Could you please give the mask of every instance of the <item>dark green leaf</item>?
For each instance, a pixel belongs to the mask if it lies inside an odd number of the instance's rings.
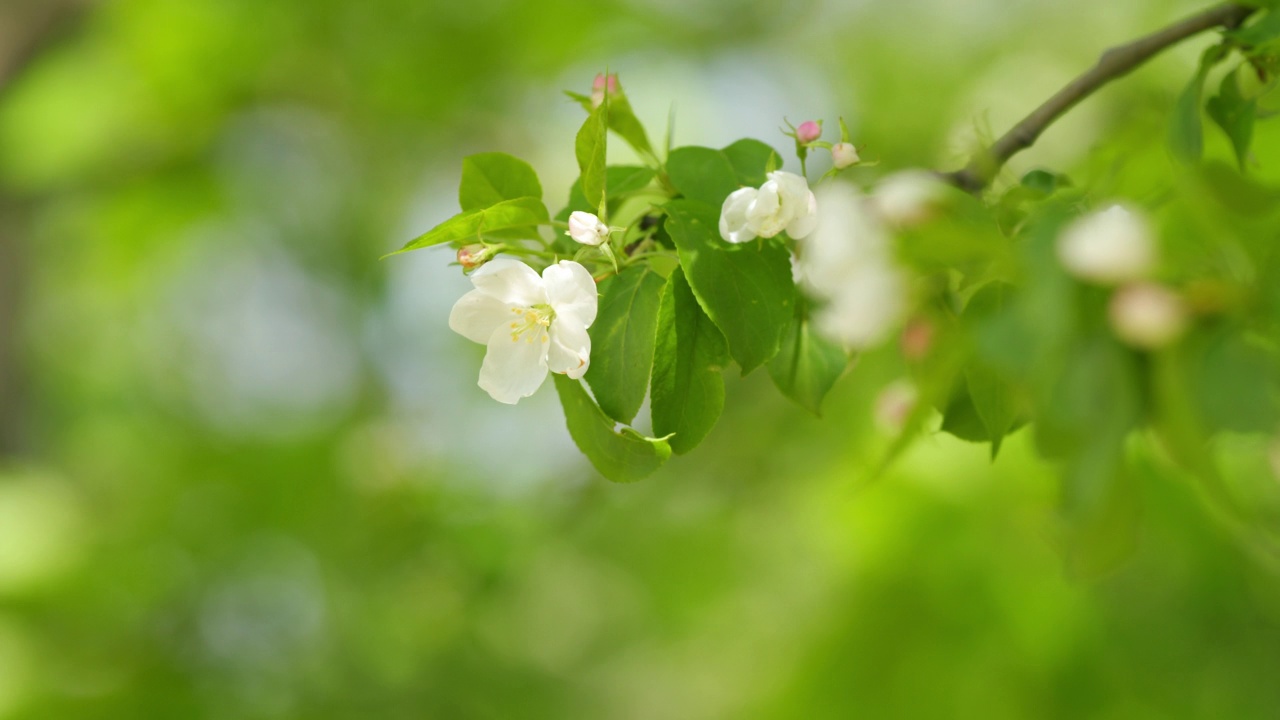
[[[654,170],[641,166],[609,166],[606,171],[606,186],[608,190],[608,203],[610,215],[615,209],[619,201],[629,195],[648,187],[656,174]],[[581,178],[576,179],[570,190],[568,205],[555,217],[564,222],[573,211],[598,212],[598,208],[590,205],[582,191]]]
[[[549,223],[548,212],[540,199],[529,197],[504,201],[487,208],[463,212],[444,222],[408,243],[394,254],[444,243],[475,241],[486,233],[525,227],[532,229],[536,225]]]
[[[1229,32],[1227,36],[1241,45],[1250,46],[1263,45],[1280,37],[1280,12],[1270,10],[1258,18],[1260,19],[1245,27]],[[1246,3],[1260,7],[1275,7],[1275,3],[1271,0],[1255,0],[1254,2]]]
[[[734,170],[738,184],[743,186],[758,187],[765,183],[767,173],[781,165],[781,157],[773,148],[760,141],[752,139],[740,139],[721,150]]]
[[[541,199],[543,191],[534,169],[524,161],[503,153],[492,152],[472,155],[464,159],[459,192],[459,199],[462,210],[484,209],[506,200],[528,197]]]
[[[668,157],[666,168],[670,181],[678,191],[688,199],[704,202],[719,209],[728,195],[740,187],[735,170],[728,157],[721,151],[705,147],[687,146],[674,149]]]
[[[1230,72],[1224,76],[1219,90],[1219,94],[1209,99],[1206,105],[1207,112],[1216,125],[1225,132],[1231,143],[1241,170],[1245,169],[1250,146],[1252,141],[1257,105],[1256,100],[1245,100],[1240,92],[1237,72]]]
[[[997,368],[981,353],[976,353],[964,371],[969,397],[991,440],[993,460],[998,454],[1003,438],[1014,427],[1020,413],[1015,390],[1007,373]],[[961,319],[975,343],[984,329],[1000,323],[1012,304],[1013,286],[1006,283],[994,282],[986,285],[969,300]]]
[[[778,353],[768,364],[767,369],[775,384],[783,394],[814,414],[820,415],[822,400],[849,365],[849,355],[841,346],[815,332],[810,321],[806,303],[799,301]]]
[[[568,430],[575,443],[601,475],[614,482],[635,482],[653,473],[670,457],[671,449],[667,441],[646,438],[628,427],[614,431],[615,423],[602,412],[579,382],[560,374],[553,374],[553,379],[565,413]]]
[[[592,361],[586,377],[600,407],[608,415],[619,422],[628,423],[634,418],[643,401],[652,368],[659,306],[665,281],[646,262],[625,268],[621,274],[602,283],[598,316],[589,331],[592,342]]]
[[[721,371],[729,361],[727,345],[723,335],[702,310],[681,270],[677,269],[670,278],[661,304],[651,392],[652,419],[655,435],[670,435],[671,449],[678,454],[687,453],[700,443],[714,425],[723,410],[724,384]]]
[[[1204,84],[1210,68],[1222,59],[1223,51],[1220,46],[1213,46],[1204,53],[1197,71],[1180,95],[1174,107],[1169,134],[1169,146],[1176,159],[1191,163],[1198,162],[1203,154],[1203,136],[1201,110]]]
[[[607,120],[608,104],[606,103],[592,111],[576,136],[575,153],[580,170],[580,179],[583,195],[594,212],[598,212],[606,193],[606,174]]]
[[[795,295],[788,251],[776,244],[768,243],[731,246],[720,238],[718,231],[719,208],[693,201],[677,200],[667,204],[668,229],[677,249],[686,276],[701,305],[727,339],[732,356],[742,368],[744,374],[770,360],[778,351],[793,314]]]

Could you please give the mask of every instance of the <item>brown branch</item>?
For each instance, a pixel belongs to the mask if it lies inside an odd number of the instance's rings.
[[[1032,145],[1051,124],[1073,107],[1112,80],[1126,75],[1160,52],[1192,36],[1216,27],[1235,28],[1245,21],[1257,8],[1226,2],[1208,9],[1151,34],[1104,52],[1095,66],[1073,80],[996,141],[992,146],[976,154],[964,169],[941,175],[945,180],[968,192],[977,193],[986,187],[1011,157]]]
[[[89,4],[89,0],[62,0],[57,2],[35,1],[7,6],[5,11],[0,13],[0,93],[14,80],[38,57],[61,37],[64,32],[80,17]]]

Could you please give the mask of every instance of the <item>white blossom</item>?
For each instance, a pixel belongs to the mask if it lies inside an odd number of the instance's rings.
[[[1108,310],[1109,319],[1116,336],[1131,346],[1146,349],[1159,349],[1178,339],[1186,329],[1188,320],[1185,304],[1177,294],[1162,286],[1150,283],[1135,283],[1121,288],[1112,296]]]
[[[791,238],[799,240],[812,233],[817,223],[817,202],[804,177],[784,171],[775,171],[767,174],[767,180],[759,189],[743,188],[731,193],[724,202],[719,225],[722,238],[731,243],[743,243],[759,237],[772,238],[785,230]]]
[[[1156,262],[1155,242],[1146,220],[1139,214],[1120,205],[1113,205],[1106,209],[1086,215],[1071,223],[1059,236],[1056,249],[1059,261],[1068,272],[1081,279],[1103,284],[1114,284],[1141,279],[1150,273]]]
[[[805,290],[823,303],[815,314],[815,321],[820,332],[855,349],[873,346],[885,340],[899,324],[908,310],[908,280],[894,258],[890,234],[869,207],[867,198],[849,184],[833,183],[820,190],[823,215],[814,232],[799,245],[799,273]]]
[[[546,268],[540,277],[531,267],[514,259],[498,257],[469,275],[476,288],[465,294],[453,307],[449,320],[449,328],[471,340],[488,346],[479,377],[479,386],[500,402],[511,404],[534,393],[544,381],[548,371],[565,374],[574,379],[581,378],[589,367],[591,344],[587,329],[596,319],[598,303],[597,289],[591,274],[578,262],[562,261]]]
[[[894,173],[882,179],[876,187],[871,197],[872,206],[882,219],[891,226],[908,227],[930,220],[944,196],[945,187],[935,174],[926,170],[912,169]]]
[[[847,142],[841,142],[831,146],[832,161],[835,168],[840,169],[844,169],[860,162],[860,157],[854,145]]]
[[[591,246],[598,246],[609,240],[610,230],[595,214],[583,211],[576,211],[570,214],[568,221],[569,230],[565,233],[578,243]]]

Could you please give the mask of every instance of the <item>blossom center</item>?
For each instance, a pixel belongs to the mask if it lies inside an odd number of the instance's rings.
[[[540,342],[544,343],[548,342],[547,330],[556,316],[554,309],[548,304],[538,304],[530,307],[512,307],[511,311],[517,318],[510,323],[509,328],[512,341],[518,343],[522,337],[528,343]]]

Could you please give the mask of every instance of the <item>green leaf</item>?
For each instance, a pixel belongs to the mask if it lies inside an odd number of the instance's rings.
[[[1237,72],[1230,72],[1223,77],[1218,94],[1207,101],[1206,108],[1210,117],[1227,135],[1231,143],[1241,170],[1245,169],[1248,154],[1252,140],[1257,108],[1256,100],[1245,100],[1240,91]]]
[[[966,384],[956,393],[943,411],[943,421],[941,430],[967,442],[986,442],[991,440],[991,436],[987,427],[975,408]]]
[[[731,355],[745,374],[774,357],[778,352],[794,311],[795,295],[788,250],[775,243],[751,243],[744,246],[731,246],[720,238],[718,231],[719,209],[704,203],[686,200],[675,200],[667,204],[668,230],[676,246],[686,277],[701,305],[727,339]]]
[[[1272,432],[1280,421],[1280,365],[1274,352],[1244,337],[1241,328],[1235,327],[1194,334],[1185,341],[1189,377],[1184,380],[1193,390],[1198,414],[1209,431]]]
[[[1231,39],[1244,46],[1256,46],[1265,44],[1280,37],[1280,12],[1270,10],[1264,14],[1256,21],[1245,27],[1231,31],[1226,35]],[[1245,3],[1253,6],[1274,8],[1277,4],[1271,0],[1256,0]]]
[[[726,147],[722,151],[732,166],[738,182],[741,186],[758,187],[766,182],[768,172],[781,166],[781,156],[771,147],[760,141],[752,139],[741,139]]]
[[[630,428],[623,428],[619,431],[614,431],[614,422],[602,412],[579,382],[560,374],[553,374],[554,383],[564,411],[569,432],[576,445],[587,457],[599,473],[611,481],[625,483],[638,481],[653,473],[670,457],[671,449],[666,440],[647,438]]]
[[[654,170],[641,166],[611,166],[606,169],[606,186],[608,190],[608,203],[610,215],[615,210],[618,201],[649,186],[656,174]],[[590,205],[582,191],[581,177],[571,186],[568,205],[555,217],[560,220],[566,220],[573,211],[597,212],[598,208]]]
[[[688,453],[703,440],[720,416],[724,402],[724,382],[720,371],[730,361],[724,336],[700,307],[682,271],[678,267],[669,280],[661,304],[651,392],[652,421],[655,434],[670,435],[671,449],[678,454]]]
[[[666,168],[671,183],[686,198],[703,202],[716,208],[720,208],[727,196],[740,187],[737,174],[728,157],[721,151],[710,148],[694,146],[685,146],[673,150],[668,157]]]
[[[807,304],[801,300],[796,302],[796,310],[788,327],[779,352],[768,364],[767,369],[776,386],[783,394],[814,414],[821,416],[821,402],[849,365],[849,355],[841,346],[815,332],[810,321]]]
[[[486,233],[515,228],[531,227],[549,222],[549,215],[541,200],[533,197],[525,197],[501,202],[487,208],[466,211],[451,218],[411,241],[391,255],[444,243],[475,241]]]
[[[602,283],[598,316],[589,331],[592,343],[592,361],[586,377],[600,407],[607,415],[620,422],[628,423],[634,418],[642,403],[648,384],[653,362],[659,306],[665,281],[645,262],[626,268],[617,276]]]
[[[462,210],[484,209],[506,200],[528,197],[541,199],[543,191],[535,171],[527,162],[503,153],[492,152],[473,155],[464,158],[459,193],[459,200]]]
[[[1009,379],[1008,373],[994,367],[979,354],[970,361],[964,372],[969,398],[976,413],[982,422],[992,443],[992,460],[997,456],[1003,439],[1014,427],[1020,413],[1015,390]],[[1007,283],[993,282],[984,286],[968,301],[961,320],[975,338],[985,326],[989,327],[998,322],[1012,303],[1013,287]]]
[[[580,179],[583,195],[594,212],[598,212],[605,197],[607,173],[606,165],[607,129],[608,102],[591,112],[576,136],[575,149],[576,158],[580,169]]]
[[[643,157],[656,158],[654,152],[643,126],[635,115],[625,94],[619,93],[609,95],[608,104],[608,127],[625,140],[635,151]]]
[[[1180,95],[1175,105],[1171,121],[1169,136],[1169,146],[1175,158],[1190,163],[1198,162],[1203,154],[1203,136],[1201,112],[1204,82],[1211,67],[1221,60],[1225,52],[1221,46],[1214,46],[1205,51],[1197,71]]]

